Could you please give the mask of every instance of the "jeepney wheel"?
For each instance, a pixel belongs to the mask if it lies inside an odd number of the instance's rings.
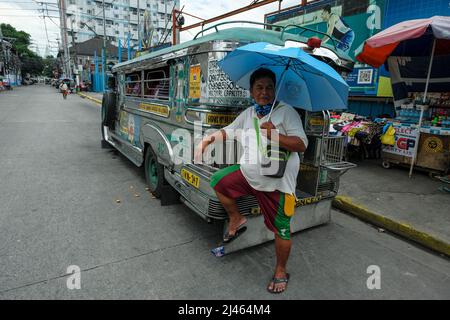
[[[103,94],[102,102],[101,115],[102,124],[106,126],[111,126],[113,123],[115,119],[116,115],[116,110],[115,106],[116,102],[116,94],[113,92],[107,92]]]
[[[386,169],[389,169],[391,166],[389,161],[382,161],[382,167]]]
[[[164,180],[164,173],[163,166],[158,162],[157,157],[151,147],[148,147],[146,151],[145,158],[145,174],[147,183],[151,192],[156,198],[160,198],[163,186]]]

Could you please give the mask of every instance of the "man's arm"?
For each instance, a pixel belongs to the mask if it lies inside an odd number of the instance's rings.
[[[216,141],[226,141],[227,137],[226,132],[224,129],[220,129],[212,134],[207,136],[203,138],[199,144],[196,147],[194,151],[194,161],[197,162],[201,162],[203,152],[205,151],[208,146]]]
[[[306,149],[306,145],[300,137],[296,136],[289,136],[281,134],[275,135],[272,136],[273,131],[271,131],[276,129],[272,122],[266,122],[261,125],[261,133],[269,139],[276,143],[278,142],[280,147],[292,152],[304,152]]]
[[[300,137],[294,136],[287,136],[279,134],[278,136],[279,140],[279,143],[280,147],[292,152],[303,152],[307,149],[303,141]]]

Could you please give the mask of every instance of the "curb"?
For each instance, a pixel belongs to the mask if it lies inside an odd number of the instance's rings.
[[[450,244],[445,241],[427,233],[416,229],[411,225],[401,222],[396,221],[382,215],[375,213],[360,205],[354,203],[352,198],[344,196],[336,196],[333,202],[333,206],[366,221],[390,231],[396,234],[418,243],[428,248],[443,254],[450,256]]]
[[[85,98],[87,99],[95,102],[96,103],[101,105],[102,103],[102,101],[100,100],[89,96],[78,92],[77,95],[82,96],[80,97]]]

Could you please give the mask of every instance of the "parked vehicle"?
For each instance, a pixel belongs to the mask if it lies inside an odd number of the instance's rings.
[[[191,41],[144,55],[113,67],[113,81],[109,85],[109,91],[103,95],[101,131],[103,147],[113,146],[137,166],[144,166],[146,179],[151,192],[160,199],[162,205],[169,204],[179,199],[208,222],[227,219],[227,214],[210,186],[210,178],[217,170],[237,162],[238,158],[228,159],[227,164],[198,164],[176,161],[186,156],[177,152],[177,146],[184,145],[191,148],[192,155],[196,141],[188,141],[176,133],[176,129],[184,129],[194,134],[194,122],[201,121],[201,132],[211,129],[218,129],[232,122],[238,114],[251,104],[249,92],[233,84],[216,63],[236,47],[249,43],[263,41],[282,46],[287,45],[300,47],[318,59],[326,62],[343,74],[353,70],[353,60],[330,45],[314,48],[308,46],[308,39],[285,31],[289,28],[297,28],[301,31],[308,29],[297,26],[282,27],[282,32],[253,28],[232,28],[219,30],[220,24],[213,27],[215,32],[200,37],[199,34]],[[338,178],[347,168],[342,163],[343,139],[328,138],[329,112],[310,112],[300,111],[305,131],[311,144],[303,159],[298,181],[298,198],[308,209],[302,208],[303,223],[293,224],[293,232],[330,221],[331,199],[337,194]],[[251,216],[259,213],[259,205],[254,197],[246,197],[238,200],[238,206],[242,214]],[[232,141],[224,147],[224,160],[237,147]],[[254,244],[271,239],[257,237]],[[317,213],[319,201],[323,212]],[[326,152],[328,146],[334,150]]]

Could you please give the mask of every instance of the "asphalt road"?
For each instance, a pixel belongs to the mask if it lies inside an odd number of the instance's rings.
[[[134,167],[127,159],[114,151],[100,148],[100,107],[73,94],[64,101],[54,87],[34,85],[0,93],[0,299],[289,299],[450,299],[450,268],[449,260],[334,210],[329,224],[293,235],[293,246],[288,266],[291,277],[287,291],[281,295],[270,295],[265,288],[275,265],[274,245],[269,243],[218,258],[209,253],[219,240],[222,228],[221,224],[208,224],[183,205],[164,207],[147,192],[142,169]],[[380,289],[367,289],[368,266],[377,265],[380,271]],[[68,276],[68,268],[74,265],[80,268],[80,289],[69,289],[67,284],[74,279]]]

